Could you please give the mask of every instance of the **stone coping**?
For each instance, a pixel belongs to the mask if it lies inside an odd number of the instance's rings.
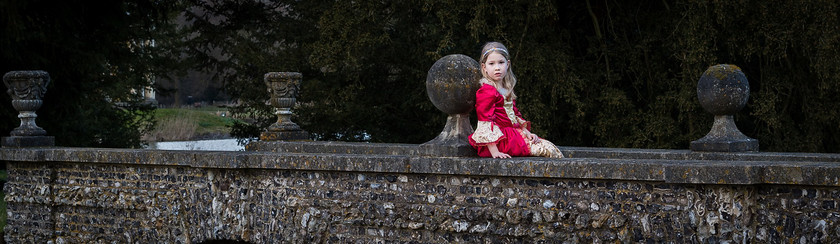
[[[368,153],[350,153],[338,149],[321,153],[243,151],[237,152],[203,151],[176,151],[132,149],[79,148],[44,147],[40,148],[0,148],[0,160],[10,163],[19,162],[34,162],[120,164],[228,169],[267,169],[362,172],[403,174],[433,174],[479,176],[531,177],[603,180],[628,180],[672,183],[749,185],[754,184],[784,184],[840,186],[840,154],[774,153],[698,153],[682,150],[616,149],[606,148],[581,148],[563,147],[563,152],[569,157],[562,159],[553,159],[529,157],[506,159],[497,159],[470,157],[441,157],[410,155],[376,154],[376,149],[370,149]],[[408,144],[331,143],[360,149],[369,146],[376,148],[385,148],[389,145],[404,149],[419,146]],[[304,142],[287,142],[286,147],[297,143],[299,148],[328,143]]]
[[[580,147],[559,147],[568,158],[636,159],[690,160],[741,161],[790,161],[813,162],[835,162],[840,163],[840,154],[810,153],[751,152],[694,152],[687,150],[655,149],[600,148]],[[285,142],[281,141],[271,142],[256,141],[247,145],[245,150],[252,151],[287,153],[321,153],[354,154],[394,155],[407,156],[419,156],[428,155],[418,148],[419,144],[376,143],[338,142],[333,141]],[[447,149],[447,146],[437,146],[441,149]]]

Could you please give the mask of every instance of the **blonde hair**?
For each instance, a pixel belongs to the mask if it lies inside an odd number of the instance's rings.
[[[512,69],[510,62],[510,56],[509,52],[506,47],[502,44],[498,42],[487,42],[483,47],[481,52],[480,63],[483,64],[485,63],[489,54],[494,53],[498,53],[504,56],[504,57],[508,62],[507,70],[506,74],[503,78],[501,84],[496,84],[494,81],[494,86],[499,86],[510,91],[507,97],[512,100],[516,98],[514,91],[515,86],[517,81]],[[492,80],[489,76],[488,78],[483,66],[482,69],[482,76],[486,79],[492,81]]]

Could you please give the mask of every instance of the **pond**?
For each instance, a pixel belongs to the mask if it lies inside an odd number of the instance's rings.
[[[180,141],[160,142],[150,143],[148,149],[171,150],[188,150],[211,151],[244,151],[244,146],[238,144],[236,139],[219,139],[215,140],[208,140],[186,141]]]

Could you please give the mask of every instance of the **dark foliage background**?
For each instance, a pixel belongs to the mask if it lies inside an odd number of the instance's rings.
[[[445,116],[429,102],[424,88],[426,72],[436,60],[448,54],[461,53],[477,58],[480,47],[487,41],[503,41],[511,50],[514,71],[520,81],[517,87],[520,107],[526,118],[533,121],[535,132],[559,145],[654,148],[687,148],[690,142],[702,137],[711,128],[712,118],[696,101],[696,82],[708,66],[724,62],[741,66],[751,84],[751,97],[745,109],[736,116],[736,122],[746,135],[759,139],[763,151],[840,152],[840,102],[835,98],[840,89],[840,3],[833,1],[711,1],[689,0],[667,1],[506,1],[502,2],[443,0],[373,1],[253,1],[192,0],[178,2],[180,17],[188,23],[182,34],[174,32],[140,32],[163,18],[143,18],[153,23],[110,26],[135,21],[132,17],[83,21],[84,7],[66,6],[76,11],[69,17],[80,30],[48,29],[37,35],[57,35],[49,38],[28,36],[24,31],[9,32],[21,23],[4,22],[3,69],[42,68],[55,75],[53,79],[94,81],[103,79],[65,77],[56,61],[79,56],[78,62],[98,64],[117,58],[131,59],[129,53],[98,51],[90,57],[79,53],[61,53],[54,56],[25,56],[6,51],[65,46],[82,49],[88,46],[103,48],[100,40],[74,40],[118,28],[117,33],[132,32],[103,43],[117,43],[147,33],[157,36],[181,62],[214,74],[224,85],[226,94],[241,100],[234,112],[252,119],[234,127],[234,134],[241,137],[253,136],[274,120],[261,76],[270,71],[296,71],[305,75],[294,120],[321,140],[421,143],[431,139],[443,128]],[[44,118],[63,118],[43,121],[46,130],[61,137],[68,126],[56,125],[81,116],[70,110],[48,111],[60,99],[64,105],[83,104],[81,92],[58,95],[53,92],[62,88],[49,90]],[[15,19],[18,2],[3,1],[4,20]],[[21,44],[27,37],[36,40],[57,39],[54,44]],[[152,7],[137,5],[136,11],[155,13]],[[117,2],[113,12],[131,4]],[[4,102],[1,112],[6,115],[11,108]],[[48,28],[39,22],[26,28]],[[89,69],[84,74],[102,74],[100,70]],[[91,83],[92,88],[111,83]],[[3,129],[13,127],[4,119]],[[80,131],[81,138],[92,134]],[[151,6],[165,5],[154,1]]]
[[[461,53],[477,58],[479,47],[487,41],[502,41],[512,50],[514,70],[520,80],[517,90],[524,115],[535,123],[535,132],[561,145],[656,148],[687,148],[690,141],[701,138],[711,127],[712,116],[703,111],[696,99],[696,81],[707,67],[720,63],[738,64],[749,78],[753,94],[746,108],[735,117],[742,132],[761,141],[762,150],[783,151],[840,152],[840,114],[836,111],[840,68],[838,3],[829,1],[632,1],[524,1],[484,2],[439,0],[435,1],[394,1],[280,2],[273,4],[246,2],[197,5],[212,16],[226,16],[224,22],[196,25],[196,40],[229,54],[226,63],[216,66],[236,73],[225,78],[228,88],[245,102],[243,111],[270,117],[260,76],[267,71],[299,71],[305,75],[296,121],[320,139],[419,143],[433,138],[443,126],[444,115],[433,107],[426,97],[424,86],[425,74],[433,62],[446,54]],[[199,24],[202,16],[192,16]]]
[[[161,48],[167,41],[165,36],[172,36],[174,29],[167,24],[180,7],[164,1],[45,1],[41,0],[23,1],[0,0],[0,73],[15,70],[46,70],[51,77],[43,105],[38,111],[37,124],[46,130],[48,134],[56,137],[56,144],[62,146],[137,147],[142,145],[141,134],[152,127],[154,122],[149,112],[154,108],[144,103],[139,93],[130,91],[151,85],[150,78],[176,67],[170,57],[176,56]],[[11,100],[4,87],[0,100],[1,131],[5,135],[20,124],[16,112],[11,106]]]

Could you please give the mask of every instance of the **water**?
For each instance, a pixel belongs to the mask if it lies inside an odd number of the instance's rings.
[[[187,141],[159,142],[152,143],[148,149],[171,150],[188,150],[211,151],[244,151],[244,146],[240,146],[235,139],[221,139],[217,140],[209,140]]]

